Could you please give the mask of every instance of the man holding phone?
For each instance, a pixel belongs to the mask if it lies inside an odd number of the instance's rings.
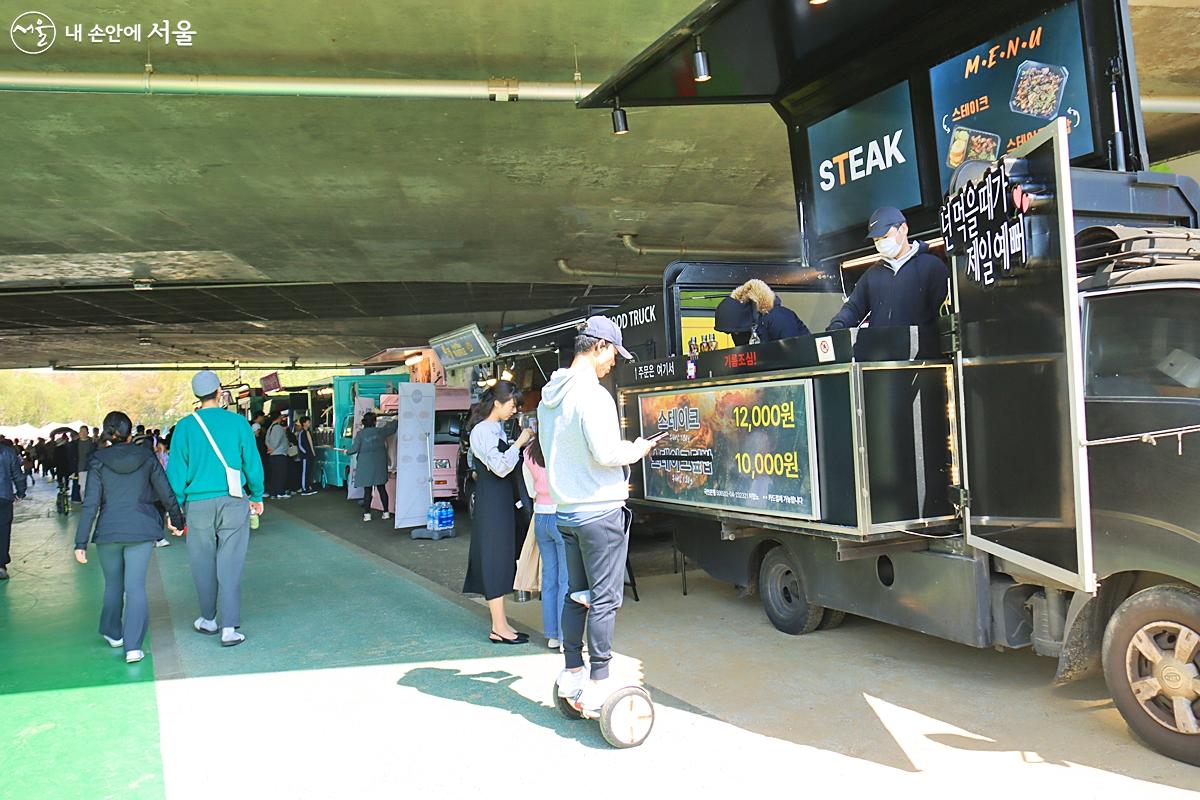
[[[566,667],[558,678],[558,694],[584,709],[596,710],[620,683],[609,678],[609,665],[616,612],[622,603],[631,513],[624,507],[628,494],[628,466],[644,458],[655,445],[642,437],[633,442],[622,440],[616,405],[610,393],[599,383],[614,367],[618,354],[632,361],[632,355],[623,347],[621,330],[606,316],[589,317],[576,339],[571,367],[557,370],[543,389],[538,414],[541,446],[545,459],[550,494],[557,507],[557,525],[564,538],[569,579],[568,595],[590,590],[590,607],[566,598],[561,619]],[[589,681],[583,669],[582,640],[586,624],[591,665]]]

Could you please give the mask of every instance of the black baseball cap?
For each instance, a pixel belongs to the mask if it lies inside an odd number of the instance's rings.
[[[587,319],[584,328],[580,331],[580,335],[584,335],[603,340],[613,344],[622,357],[628,360],[634,360],[633,355],[623,347],[621,329],[610,319],[603,316],[592,316]]]
[[[890,229],[905,224],[907,220],[900,210],[894,207],[879,207],[872,215],[869,222],[867,238],[880,238],[886,236]]]

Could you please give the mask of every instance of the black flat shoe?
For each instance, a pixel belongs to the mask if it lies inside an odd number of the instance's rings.
[[[527,643],[529,639],[528,635],[524,633],[518,632],[516,636],[511,639],[507,639],[492,631],[489,637],[489,641],[495,644],[499,644],[514,645]]]

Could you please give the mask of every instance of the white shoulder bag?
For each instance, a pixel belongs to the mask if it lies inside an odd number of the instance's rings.
[[[230,468],[207,427],[196,411],[191,416],[195,418],[210,444],[217,458],[225,470],[228,487],[229,496],[240,498],[244,496],[242,487],[243,481],[241,470]]]

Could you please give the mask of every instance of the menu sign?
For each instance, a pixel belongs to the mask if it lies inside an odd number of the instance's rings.
[[[811,379],[729,386],[708,387],[646,394],[638,397],[642,437],[666,431],[643,463],[645,499],[816,520],[820,515]]]
[[[495,359],[495,352],[490,343],[483,335],[477,325],[469,325],[430,340],[430,346],[446,369],[483,363]]]
[[[942,190],[947,191],[954,171],[966,161],[992,162],[1024,142],[1057,117],[1066,117],[1069,126],[1071,157],[1084,155],[1094,150],[1089,96],[1077,2],[1072,2],[934,67],[930,74],[938,158]]]
[[[817,229],[821,234],[865,224],[874,210],[883,205],[906,208],[921,204],[909,85],[905,81],[809,127],[808,136]]]
[[[1026,266],[1028,259],[1025,235],[1025,211],[1029,210],[1031,199],[1019,184],[1015,185],[1002,161],[989,168],[980,181],[968,183],[963,189],[943,202],[940,212],[942,234],[946,242],[946,253],[951,256],[965,256],[963,272],[965,278],[985,288],[994,286],[998,278],[1009,277],[1015,268]]]

